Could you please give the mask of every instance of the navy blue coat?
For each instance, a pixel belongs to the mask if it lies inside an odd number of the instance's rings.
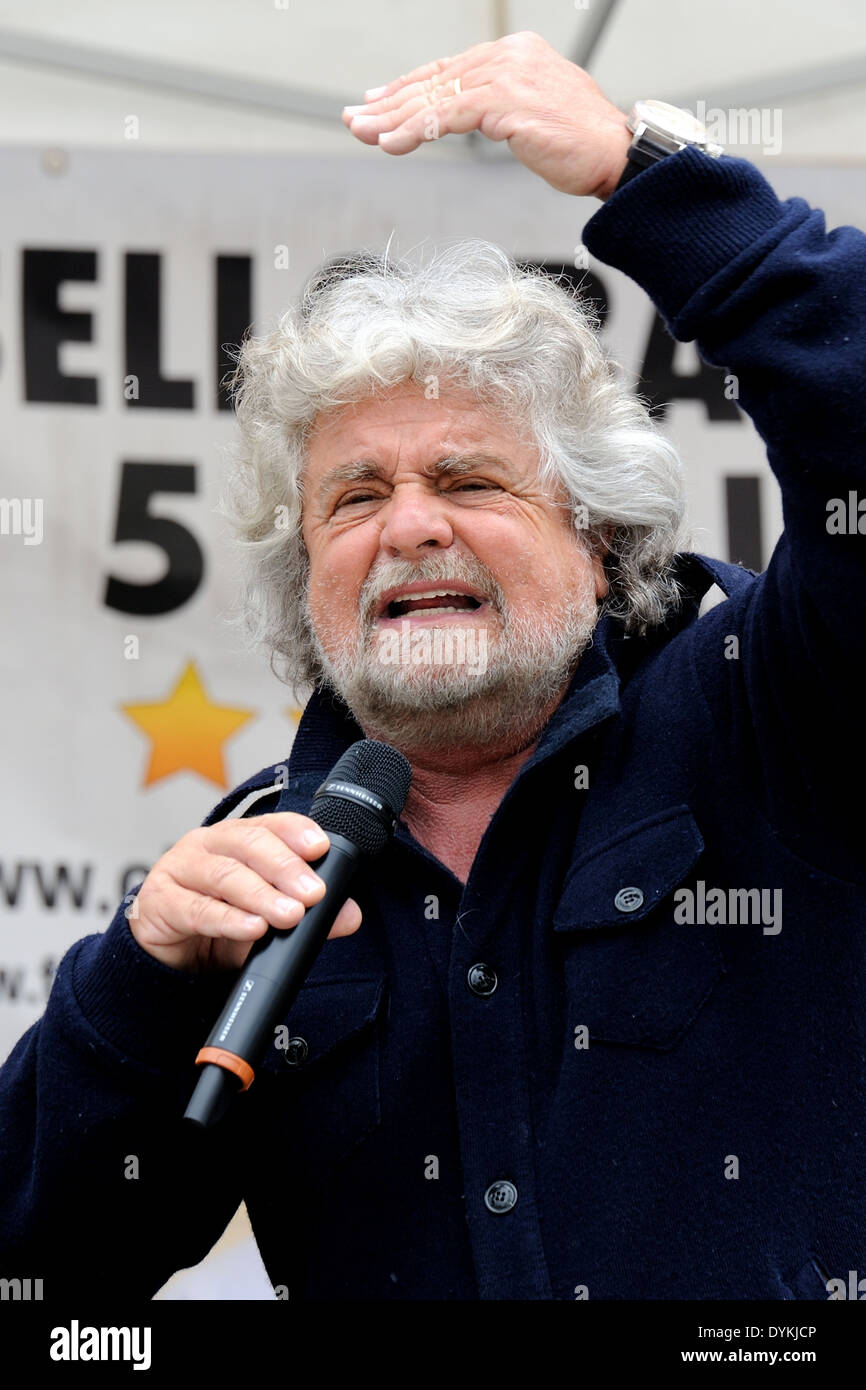
[[[782,204],[752,165],[686,151],[656,165],[613,196],[588,224],[584,239],[594,255],[625,270],[652,295],[672,333],[738,377],[741,403],[758,425],[783,492],[785,531],[763,575],[687,554],[679,563],[690,596],[680,616],[646,639],[628,638],[604,617],[566,696],[490,822],[465,887],[400,825],[395,841],[358,884],[362,929],[326,945],[287,1020],[294,1046],[271,1054],[219,1133],[188,1132],[179,1119],[194,1081],[193,1058],[225,996],[227,980],[174,973],[140,951],[121,910],[106,933],[77,943],[62,961],[44,1017],[20,1041],[0,1073],[3,1273],[42,1274],[46,1299],[88,1286],[150,1295],[175,1269],[201,1259],[243,1197],[273,1286],[292,1299],[826,1299],[826,1280],[866,1274],[866,871],[862,850],[863,536],[828,529],[828,502],[866,489],[863,422],[866,349],[866,237],[847,227],[826,235],[821,214],[797,198]],[[269,809],[307,811],[318,781],[360,731],[342,705],[318,692],[307,705],[282,786],[277,764],[236,789],[209,817]],[[700,597],[715,579],[728,599],[699,618]],[[128,1154],[139,1156],[139,1179],[123,1178]]]

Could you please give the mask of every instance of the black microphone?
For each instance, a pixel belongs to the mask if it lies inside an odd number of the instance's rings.
[[[378,854],[390,840],[404,806],[411,780],[411,767],[405,757],[389,745],[369,739],[356,742],[343,754],[316,793],[308,815],[328,834],[330,845],[325,855],[312,866],[327,885],[324,897],[308,908],[294,929],[269,929],[253,946],[224,1008],[196,1060],[203,1068],[183,1117],[205,1128],[217,1122],[227,1112],[233,1095],[248,1089],[254,1078],[254,1069],[273,1040],[275,1029],[293,1003],[346,898],[353,877],[364,857]]]

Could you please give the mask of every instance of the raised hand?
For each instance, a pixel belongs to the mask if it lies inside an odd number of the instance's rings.
[[[343,108],[343,121],[358,139],[393,154],[407,154],[429,139],[477,130],[492,141],[506,141],[516,158],[561,192],[605,199],[613,191],[625,167],[630,138],[625,114],[609,102],[591,76],[558,53],[542,36],[527,30],[475,46],[455,56],[434,60],[378,88],[367,90],[365,104]]]

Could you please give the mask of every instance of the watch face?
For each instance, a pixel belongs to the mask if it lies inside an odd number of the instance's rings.
[[[659,100],[649,99],[636,102],[632,118],[635,125],[641,122],[671,135],[675,138],[688,142],[707,140],[707,131],[705,125],[689,112]]]

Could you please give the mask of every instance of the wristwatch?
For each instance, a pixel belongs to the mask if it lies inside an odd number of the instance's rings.
[[[725,153],[722,146],[710,140],[706,126],[688,111],[659,100],[649,99],[636,102],[627,123],[634,136],[629,150],[626,167],[614,191],[616,191],[649,166],[689,145],[695,146],[714,159]]]

